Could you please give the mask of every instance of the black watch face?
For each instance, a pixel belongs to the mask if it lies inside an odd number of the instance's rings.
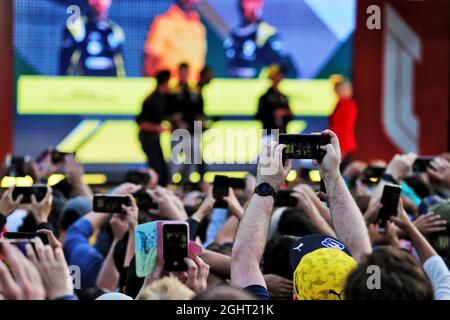
[[[270,194],[271,188],[271,186],[267,183],[263,183],[258,186],[258,193],[264,195]]]

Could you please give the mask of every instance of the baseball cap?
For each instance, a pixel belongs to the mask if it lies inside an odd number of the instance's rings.
[[[61,227],[65,230],[69,228],[74,222],[84,215],[92,210],[92,202],[89,198],[82,196],[78,196],[71,199],[66,202],[62,211],[61,223]]]
[[[318,234],[303,237],[294,242],[290,250],[290,265],[293,272],[294,292],[298,300],[343,300],[343,291],[347,277],[351,271],[357,267],[357,264],[350,252],[343,243],[332,237]]]

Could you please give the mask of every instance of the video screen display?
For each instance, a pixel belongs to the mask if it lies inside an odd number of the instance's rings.
[[[77,156],[86,163],[144,163],[145,159],[139,144],[134,118],[141,110],[142,102],[155,86],[153,76],[160,70],[170,70],[173,82],[177,80],[179,64],[189,64],[189,81],[195,85],[204,66],[212,67],[214,79],[204,91],[206,116],[215,120],[212,126],[216,128],[260,128],[254,118],[259,98],[269,86],[267,76],[271,66],[277,64],[288,70],[281,87],[289,98],[296,121],[292,121],[289,134],[322,129],[335,104],[335,96],[329,76],[336,74],[349,78],[351,74],[352,37],[355,26],[356,0],[74,0],[14,0],[14,35],[16,88],[15,153],[39,154],[45,146],[57,146],[60,151],[77,152]],[[170,138],[161,136],[164,152],[168,159]],[[216,156],[222,159],[233,152],[225,152]],[[127,152],[116,152],[126,148]]]

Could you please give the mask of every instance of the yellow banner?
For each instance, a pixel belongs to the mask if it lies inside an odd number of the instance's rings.
[[[149,78],[61,77],[21,76],[18,82],[18,99],[17,110],[19,114],[30,115],[36,114],[61,115],[71,114],[80,115],[135,115],[140,112],[143,100],[154,89],[155,81]],[[210,115],[235,115],[250,116],[256,113],[259,97],[269,88],[269,82],[264,80],[220,79],[215,79],[204,89],[205,105],[205,114]],[[283,92],[289,97],[292,110],[296,116],[328,116],[333,109],[336,100],[333,90],[333,84],[328,80],[284,80],[281,87]]]

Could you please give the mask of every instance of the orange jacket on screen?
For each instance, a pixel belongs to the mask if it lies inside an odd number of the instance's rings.
[[[201,70],[204,66],[205,62],[207,46],[206,39],[206,31],[197,12],[192,12],[188,14],[184,13],[176,4],[169,8],[167,12],[155,18],[150,28],[144,48],[145,53],[144,68],[144,74],[148,76],[155,76],[158,71],[165,69],[171,71],[174,78],[177,78],[178,65],[184,62],[188,64],[190,68],[190,72],[189,81],[196,81]]]
[[[347,154],[355,151],[357,146],[356,144],[355,129],[357,117],[358,110],[356,104],[353,99],[347,98],[341,98],[338,102],[336,107],[334,111],[330,117],[329,124],[329,129],[337,134],[340,144],[342,156]]]

